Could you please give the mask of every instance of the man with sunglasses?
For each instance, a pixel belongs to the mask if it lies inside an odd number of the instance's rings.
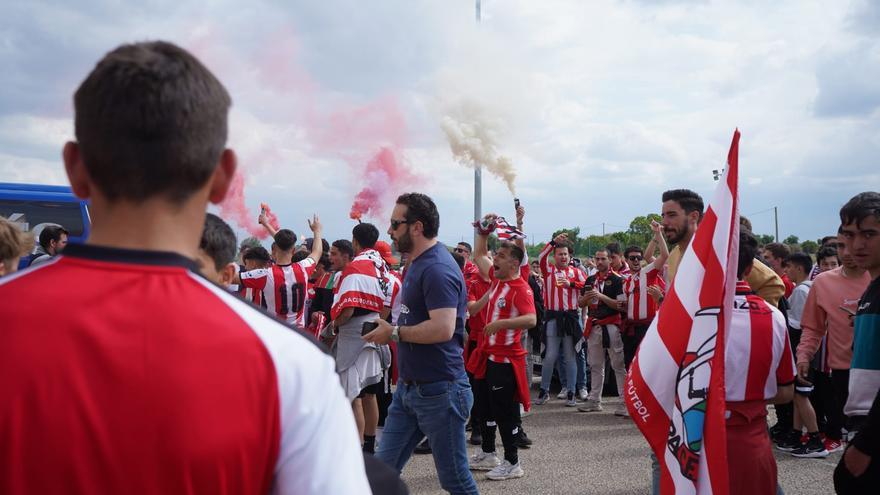
[[[466,285],[470,283],[473,278],[479,275],[479,269],[475,263],[471,260],[472,248],[470,244],[466,242],[460,242],[453,250],[453,252],[460,255],[464,258],[465,262],[464,266],[462,270],[465,279]]]
[[[473,401],[473,395],[465,370],[463,358],[464,328],[466,313],[466,290],[461,271],[446,247],[436,239],[439,227],[439,215],[435,204],[428,196],[418,193],[409,193],[399,196],[392,212],[388,233],[401,253],[406,253],[410,260],[400,293],[402,309],[396,326],[380,319],[376,320],[377,328],[364,336],[365,340],[379,344],[397,341],[399,380],[386,420],[382,440],[375,454],[379,459],[400,472],[408,461],[414,449],[425,435],[429,439],[441,487],[450,493],[477,494],[478,490],[468,466],[465,432],[465,426]]]
[[[625,278],[623,287],[626,298],[625,305],[627,311],[623,335],[625,365],[628,370],[637,349],[657,311],[658,305],[657,301],[647,293],[650,286],[658,286],[661,290],[665,290],[665,286],[662,276],[662,271],[669,254],[667,246],[661,232],[662,228],[660,224],[653,222],[651,227],[654,232],[654,236],[648,245],[646,251],[651,258],[657,245],[661,254],[645,267],[640,266],[643,259],[641,247],[633,246],[628,247],[624,252],[624,257],[630,269],[630,274]]]

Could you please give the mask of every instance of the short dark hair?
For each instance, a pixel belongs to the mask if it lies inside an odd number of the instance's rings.
[[[379,237],[379,231],[372,223],[358,223],[352,230],[352,236],[355,241],[357,241],[361,248],[369,249],[374,247]]]
[[[632,245],[625,249],[623,253],[625,257],[628,257],[630,253],[634,252],[643,253],[643,249],[638,246]]]
[[[794,253],[789,256],[788,261],[789,265],[797,265],[801,266],[806,274],[810,274],[812,270],[813,266],[813,262],[809,255],[801,252],[797,252],[799,253]]]
[[[472,246],[467,242],[461,241],[463,242],[458,242],[457,245],[466,247],[468,251],[469,252],[473,252]]]
[[[340,239],[333,242],[332,246],[337,248],[340,252],[349,256],[349,258],[354,258],[354,252],[352,244],[349,240],[344,239]]]
[[[834,257],[840,262],[839,256],[836,248],[834,248],[827,246],[819,249],[816,255],[816,262],[820,264],[823,259],[830,257]]]
[[[737,277],[741,279],[746,269],[752,266],[758,249],[758,241],[749,229],[741,228],[740,230],[739,243],[738,263],[737,272]]]
[[[60,241],[62,235],[69,235],[69,232],[61,226],[54,225],[50,225],[43,228],[40,233],[38,240],[40,245],[46,251],[49,247],[51,241]]]
[[[741,215],[740,218],[740,224],[743,228],[744,227],[750,231],[754,230],[753,229],[751,221],[745,216]]]
[[[211,258],[217,271],[221,270],[235,259],[237,243],[235,234],[231,227],[218,216],[207,212],[199,247]]]
[[[841,224],[846,225],[854,223],[858,226],[864,219],[870,216],[874,216],[878,220],[880,220],[880,193],[871,191],[859,193],[852,198],[841,208],[839,213]]]
[[[407,207],[406,219],[410,224],[419,221],[423,223],[423,233],[426,238],[431,239],[435,238],[438,234],[440,223],[439,213],[433,200],[427,195],[420,193],[405,193],[398,197],[396,203]]]
[[[292,250],[296,244],[297,236],[293,231],[289,229],[281,229],[275,234],[274,239],[277,248],[282,251],[286,252]]]
[[[704,206],[702,197],[694,191],[687,189],[666,190],[662,195],[662,202],[673,201],[677,202],[686,213],[690,213],[696,210],[699,214],[699,218],[702,219]]]
[[[304,244],[306,248],[309,252],[312,250],[314,242],[314,238],[310,237],[304,240]],[[324,253],[329,252],[330,245],[326,239],[322,238],[322,248]]]
[[[309,257],[310,253],[303,250],[298,250],[293,253],[292,258],[292,263],[297,263]]]
[[[269,263],[271,259],[270,253],[262,246],[258,246],[249,248],[247,252],[243,255],[243,261],[249,260],[253,260],[263,264]]]
[[[155,41],[122,45],[105,55],[82,83],[74,95],[75,133],[85,167],[103,195],[112,201],[121,198],[137,202],[160,195],[179,204],[206,183],[216,168],[227,139],[227,118],[231,100],[227,91],[215,76],[197,59],[187,51],[169,42]]]
[[[621,248],[619,243],[617,242],[611,242],[606,245],[605,248],[607,250],[609,255],[617,255],[621,254]]]
[[[822,238],[820,242],[820,246],[823,246],[832,240],[836,242],[839,236],[835,235],[831,235],[833,236],[826,236]]]
[[[465,264],[465,257],[458,253],[452,252],[451,254],[460,269],[464,269],[463,268]]]
[[[557,249],[563,248],[566,248],[569,254],[573,254],[573,246],[571,242],[567,240],[562,240],[564,241],[556,242],[556,243],[553,250],[554,254]]]
[[[321,257],[318,262],[318,265],[322,266],[325,271],[327,271],[331,270],[332,266],[331,262],[329,258],[329,253],[326,251],[322,253]]]
[[[525,253],[520,247],[513,243],[508,241],[502,241],[498,246],[496,250],[499,249],[508,249],[513,257],[521,264],[525,257]]]
[[[771,252],[775,258],[779,258],[785,261],[788,259],[791,254],[789,247],[781,243],[774,242],[764,245],[764,250]]]

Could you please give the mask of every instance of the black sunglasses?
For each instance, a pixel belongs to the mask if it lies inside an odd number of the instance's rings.
[[[463,248],[459,248],[457,247],[453,249],[453,252],[460,253],[465,253],[469,252],[465,249]]]
[[[628,256],[628,258],[631,261],[640,261],[644,258],[641,256],[635,255]]]
[[[393,220],[393,218],[390,222],[391,229],[396,231],[398,227],[403,224],[408,224],[411,222],[407,220]]]

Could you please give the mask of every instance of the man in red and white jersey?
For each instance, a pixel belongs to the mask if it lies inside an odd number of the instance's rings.
[[[220,493],[224,494],[311,493],[370,494],[354,422],[330,359],[307,339],[194,272],[208,202],[222,202],[236,173],[236,154],[225,147],[230,97],[218,80],[191,54],[167,42],[144,42],[119,47],[103,57],[74,96],[76,141],[64,145],[63,160],[74,194],[89,201],[93,227],[87,245],[73,244],[51,262],[0,280],[0,396],[0,494]]]
[[[249,271],[269,268],[272,263],[271,256],[267,250],[261,246],[255,246],[247,249],[242,258],[244,265],[244,271]],[[262,290],[239,285],[239,294],[247,301],[251,302],[260,307],[267,308],[263,296]]]
[[[272,312],[282,321],[305,328],[306,300],[309,287],[309,279],[323,252],[322,242],[313,242],[311,254],[301,261],[294,263],[293,259],[297,236],[294,232],[288,229],[281,229],[274,234],[273,256],[275,264],[267,268],[243,272],[238,275],[241,286],[262,291],[267,309]],[[314,215],[308,222],[315,239],[320,240],[322,228],[318,216]]]
[[[543,248],[539,255],[539,260],[543,282],[543,295],[546,312],[545,317],[546,322],[545,329],[546,352],[542,365],[541,389],[535,404],[542,405],[549,400],[549,389],[553,372],[561,346],[564,353],[566,369],[566,384],[577,384],[577,365],[574,345],[583,337],[579,320],[578,295],[586,280],[585,272],[570,265],[572,246],[564,232],[557,236]],[[573,390],[568,390],[567,405],[572,407],[576,405]]]
[[[519,403],[523,404],[526,410],[530,409],[529,384],[525,377],[526,352],[521,343],[522,331],[536,325],[536,316],[533,293],[528,284],[529,267],[524,250],[512,243],[505,241],[500,244],[492,261],[488,256],[487,243],[488,233],[480,232],[476,243],[475,261],[491,281],[491,286],[472,309],[482,314],[485,325],[477,348],[473,351],[467,364],[475,379],[475,402],[482,441],[481,449],[468,460],[471,469],[488,470],[488,479],[501,480],[522,477],[524,473],[519,463],[517,448],[519,428]],[[495,455],[495,435],[496,425],[500,432],[504,449],[504,463]]]
[[[616,242],[611,242],[606,245],[605,249],[608,254],[610,262],[610,267],[613,272],[622,277],[627,277],[630,273],[630,267],[626,261],[624,255],[621,251],[620,243]]]
[[[656,245],[660,247],[660,255],[645,266],[640,266],[643,259],[643,251],[637,246],[631,246],[624,250],[624,258],[630,269],[630,273],[625,277],[623,286],[627,312],[622,336],[624,347],[624,356],[625,366],[628,370],[637,349],[657,311],[658,304],[657,300],[649,295],[648,288],[655,285],[661,290],[665,290],[665,284],[662,276],[663,268],[669,253],[666,243],[662,236],[662,226],[656,222],[652,222],[653,237],[646,248],[649,257],[653,256]]]
[[[370,223],[359,223],[352,230],[352,246],[357,255],[343,269],[336,283],[334,301],[330,316],[338,333],[331,349],[336,359],[336,368],[346,395],[352,402],[352,406],[361,437],[366,433],[374,441],[378,418],[378,406],[375,396],[381,392],[383,372],[390,363],[390,352],[386,352],[387,347],[367,342],[361,338],[364,324],[373,322],[383,313],[388,295],[387,276],[385,262],[374,247],[379,235],[378,229]]]
[[[742,228],[740,235],[737,276],[739,280],[736,289],[730,326],[725,338],[725,369],[727,452],[730,488],[729,493],[776,493],[777,474],[766,423],[767,403],[786,403],[792,400],[795,374],[793,357],[784,317],[779,310],[754,293],[746,281],[757,254],[757,241],[747,229]]]

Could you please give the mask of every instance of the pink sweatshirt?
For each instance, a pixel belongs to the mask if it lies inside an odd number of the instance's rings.
[[[860,277],[847,278],[842,274],[843,266],[838,268],[821,273],[816,277],[808,296],[801,320],[802,335],[797,350],[797,363],[809,362],[817,351],[824,336],[828,334],[827,345],[828,350],[827,365],[832,369],[849,369],[852,358],[853,330],[849,316],[840,306],[856,311],[859,299],[866,289],[871,280],[869,273],[865,272]]]

